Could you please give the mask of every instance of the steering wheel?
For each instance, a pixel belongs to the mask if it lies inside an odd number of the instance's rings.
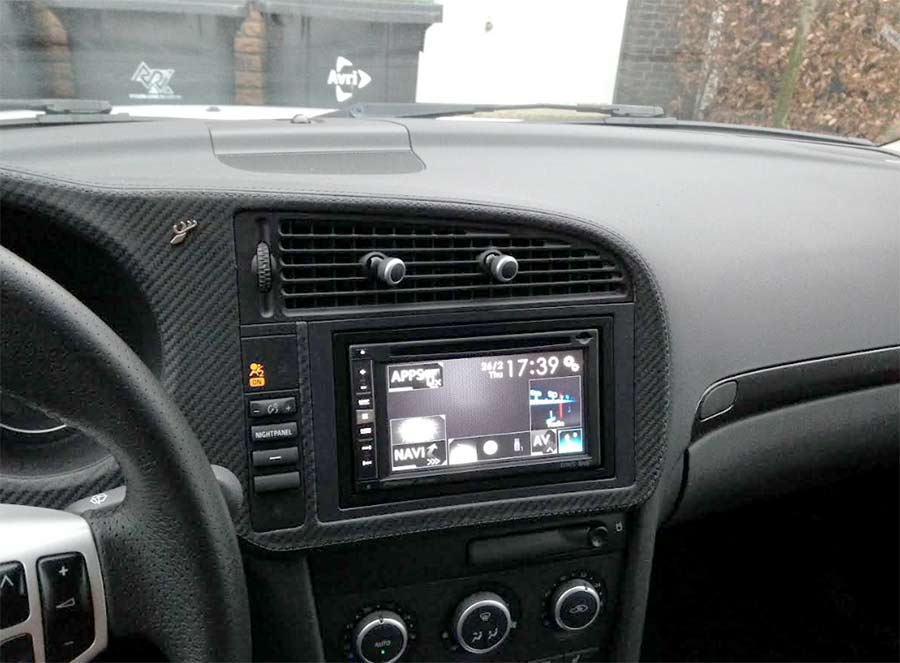
[[[3,641],[10,642],[17,628],[33,637],[36,659],[81,660],[94,656],[109,635],[144,638],[158,647],[166,658],[177,661],[247,661],[252,657],[247,592],[237,537],[225,501],[198,440],[179,409],[143,362],[105,323],[56,282],[7,249],[0,247],[0,336],[2,340],[1,387],[99,441],[117,459],[126,480],[127,496],[121,505],[80,515],[11,505],[0,507],[3,569],[25,572],[21,582],[31,611],[18,627],[6,625],[11,618],[4,595]],[[91,639],[84,639],[84,609],[90,610]],[[15,559],[17,546],[24,546],[21,559]],[[57,578],[64,590],[54,589]]]

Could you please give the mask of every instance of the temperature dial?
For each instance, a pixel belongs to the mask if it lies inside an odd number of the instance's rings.
[[[602,597],[595,587],[589,581],[581,579],[572,579],[561,584],[556,588],[551,598],[550,604],[554,623],[560,628],[567,631],[580,631],[590,626],[598,617],[602,609],[604,602]]]
[[[353,631],[352,641],[356,654],[363,663],[392,663],[400,659],[407,647],[408,639],[408,631],[406,623],[397,613],[385,610],[380,610],[364,616],[356,625]]]
[[[465,650],[473,654],[483,654],[492,651],[501,645],[508,636],[512,627],[512,620],[508,605],[500,596],[492,592],[479,592],[468,597],[461,602],[454,613],[452,624],[454,634],[459,645]]]

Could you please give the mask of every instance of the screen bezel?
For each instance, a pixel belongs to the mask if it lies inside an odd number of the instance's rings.
[[[450,327],[432,327],[337,333],[333,335],[336,458],[338,465],[340,508],[349,508],[467,493],[556,484],[563,482],[608,479],[615,476],[616,460],[616,396],[612,317],[600,317],[590,320],[564,320]],[[439,356],[506,354],[577,347],[584,349],[590,372],[583,384],[588,436],[600,430],[600,444],[591,444],[588,457],[581,455],[572,459],[557,459],[515,466],[508,465],[474,470],[460,470],[440,475],[365,481],[356,481],[352,431],[352,398],[350,382],[350,347],[361,345],[372,346],[417,347],[430,343],[455,346]],[[588,333],[588,343],[573,340],[578,333]],[[416,354],[417,361],[433,358],[434,354]],[[378,444],[379,455],[384,453],[385,444]],[[468,349],[459,351],[460,344],[468,344]],[[386,460],[379,456],[379,467]]]

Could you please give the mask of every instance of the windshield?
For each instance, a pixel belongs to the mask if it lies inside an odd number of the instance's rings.
[[[0,0],[0,97],[6,99],[71,98],[103,99],[134,114],[185,116],[219,113],[222,118],[290,117],[297,108],[319,113],[361,103],[574,104],[622,104],[658,106],[677,119],[779,128],[866,138],[880,144],[900,139],[900,0],[681,0],[265,0],[115,0],[42,0],[38,2]],[[532,109],[504,119],[570,120],[567,115],[539,115]]]

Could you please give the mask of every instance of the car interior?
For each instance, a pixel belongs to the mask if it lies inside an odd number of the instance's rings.
[[[788,128],[688,121],[653,104],[450,103],[352,99],[327,110],[267,118],[172,117],[118,113],[109,102],[62,97],[3,104],[32,114],[0,121],[0,390],[0,649],[2,661],[530,661],[896,661],[900,655],[900,513],[900,153],[859,137]],[[571,112],[567,121],[514,121],[489,115]],[[334,77],[328,95],[366,80]]]

